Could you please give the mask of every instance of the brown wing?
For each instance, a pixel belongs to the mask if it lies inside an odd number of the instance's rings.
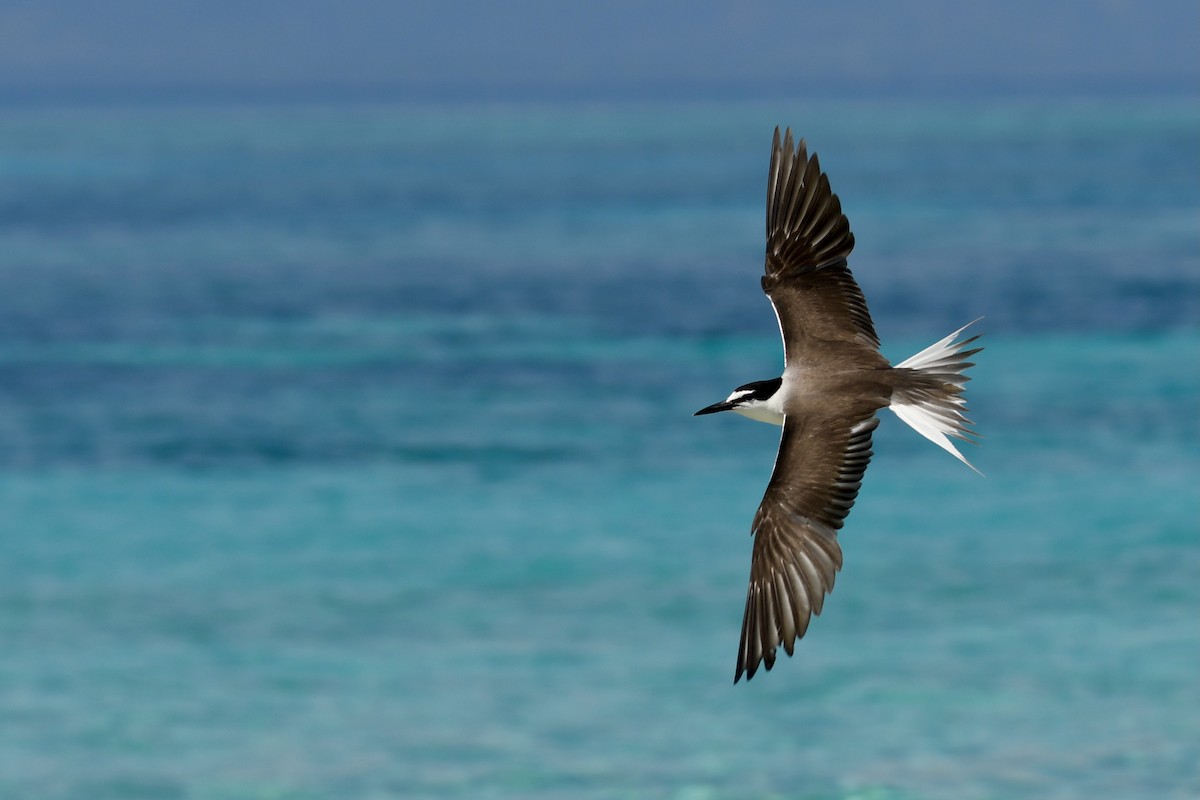
[[[855,500],[872,453],[871,436],[879,421],[874,415],[857,419],[803,415],[786,417],[774,470],[751,529],[754,539],[750,579],[734,683],[745,673],[749,681],[763,661],[767,670],[773,667],[777,645],[782,644],[790,657],[796,640],[804,635],[812,615],[821,613],[825,594],[831,591],[843,558],[836,535]]]
[[[794,148],[790,128],[782,141],[776,127],[768,180],[766,261],[762,287],[771,300],[778,317],[785,350],[785,362],[791,365],[813,341],[852,343],[878,350],[879,343],[865,300],[848,267],[847,258],[854,245],[854,236],[815,154],[809,157],[803,140]]]

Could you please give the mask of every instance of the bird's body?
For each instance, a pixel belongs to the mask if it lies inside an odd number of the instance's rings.
[[[755,541],[735,679],[752,678],[761,662],[770,670],[780,643],[791,656],[795,640],[805,633],[812,615],[819,613],[843,561],[836,535],[854,502],[871,455],[871,434],[878,425],[877,411],[888,407],[923,435],[967,463],[946,436],[967,439],[971,434],[962,395],[974,337],[959,341],[961,329],[893,368],[883,356],[865,300],[845,260],[855,244],[848,223],[815,155],[808,158],[803,140],[795,149],[789,129],[782,142],[776,128],[768,183],[766,268],[761,283],[776,313],[784,346],[784,370],[781,377],[747,384],[697,414],[729,410],[755,420],[783,426],[775,468],[751,528]]]

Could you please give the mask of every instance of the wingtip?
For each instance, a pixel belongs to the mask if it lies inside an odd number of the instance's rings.
[[[790,126],[783,127],[776,125],[774,131],[774,142],[777,147],[781,143],[795,153],[797,149],[806,147],[806,141],[804,138],[796,139],[794,134]]]
[[[748,663],[739,658],[734,679],[734,685],[738,684],[743,678],[748,682],[752,679],[758,670],[760,663]]]

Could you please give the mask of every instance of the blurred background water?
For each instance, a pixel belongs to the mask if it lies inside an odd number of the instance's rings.
[[[425,797],[1182,798],[1200,795],[1200,602],[1197,480],[1200,464],[1200,105],[1182,99],[858,101],[10,107],[0,112],[0,795],[17,798],[278,798]],[[739,419],[691,417],[737,384],[779,374],[776,322],[759,288],[766,164],[772,126],[790,123],[820,155],[860,242],[851,261],[894,361],[982,315],[986,346],[968,393],[985,445],[967,453],[989,477],[980,479],[886,414],[863,491],[842,535],[846,569],[798,652],[749,684],[731,685],[751,545],[749,523],[771,468],[778,431]]]

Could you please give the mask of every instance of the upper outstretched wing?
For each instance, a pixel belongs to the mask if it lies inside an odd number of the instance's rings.
[[[815,154],[809,157],[803,139],[796,148],[789,128],[781,143],[779,128],[775,129],[768,182],[766,231],[767,235],[766,260],[762,286],[775,308],[783,338],[786,364],[803,358],[803,352],[813,339],[822,342],[847,342],[878,349],[879,343],[863,294],[851,274],[846,260],[854,245],[854,236]]]
[[[831,591],[843,558],[836,536],[857,496],[871,453],[871,437],[879,421],[873,414],[860,419],[803,415],[786,417],[774,470],[752,526],[754,538],[750,580],[738,654],[735,682],[745,673],[750,680],[762,662],[770,670],[780,643],[791,656],[796,638],[803,637],[812,615],[820,613],[825,595]]]

